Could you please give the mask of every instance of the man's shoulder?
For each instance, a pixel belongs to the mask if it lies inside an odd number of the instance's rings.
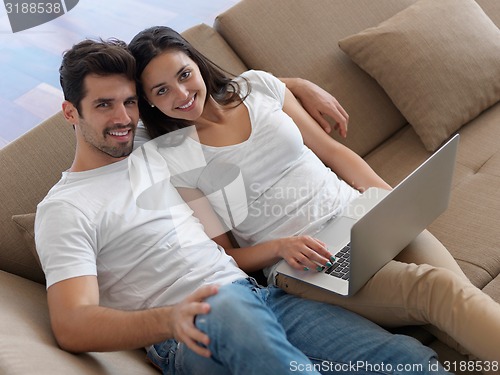
[[[143,121],[140,121],[136,129],[136,131],[134,139],[134,150],[140,147],[151,140],[151,138],[147,130],[142,122]]]

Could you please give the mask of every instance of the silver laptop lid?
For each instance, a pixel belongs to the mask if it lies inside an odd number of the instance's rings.
[[[459,140],[459,135],[457,134],[407,177],[387,196],[356,223],[351,230],[351,254],[349,296],[353,294],[376,272],[392,259],[403,249],[422,231],[447,209],[449,203],[455,162]],[[368,249],[371,251],[359,251],[359,249]]]

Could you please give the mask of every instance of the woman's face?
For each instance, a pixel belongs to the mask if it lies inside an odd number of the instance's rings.
[[[141,80],[146,97],[150,104],[154,105],[166,115],[170,117],[175,118],[193,121],[199,118],[203,112],[205,100],[207,95],[206,86],[196,63],[192,60],[183,52],[175,50],[170,50],[162,53],[151,60],[144,70],[141,76]]]

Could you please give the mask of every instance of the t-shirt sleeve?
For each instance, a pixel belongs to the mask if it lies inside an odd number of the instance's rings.
[[[80,210],[67,203],[59,201],[45,201],[40,204],[37,209],[35,224],[35,237],[36,247],[46,278],[46,288],[56,283],[70,278],[82,276],[97,276],[96,257],[96,232],[93,225]]]
[[[286,85],[280,80],[270,73],[264,71],[254,70],[250,70],[243,73],[240,77],[247,79],[250,83],[250,91],[254,88],[260,92],[270,96],[272,99],[276,100],[283,106],[284,102],[286,89]]]

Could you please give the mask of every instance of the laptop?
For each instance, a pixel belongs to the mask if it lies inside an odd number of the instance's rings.
[[[276,269],[278,273],[291,277],[344,296],[352,296],[380,269],[391,260],[440,215],[447,209],[450,200],[452,180],[459,140],[458,134],[453,137],[391,191],[375,188],[368,189],[358,198],[353,201],[344,211],[329,222],[317,233],[313,237],[325,242],[330,252],[337,258],[333,265],[318,272],[314,270],[307,271],[297,270],[291,267],[284,260],[280,261]]]

